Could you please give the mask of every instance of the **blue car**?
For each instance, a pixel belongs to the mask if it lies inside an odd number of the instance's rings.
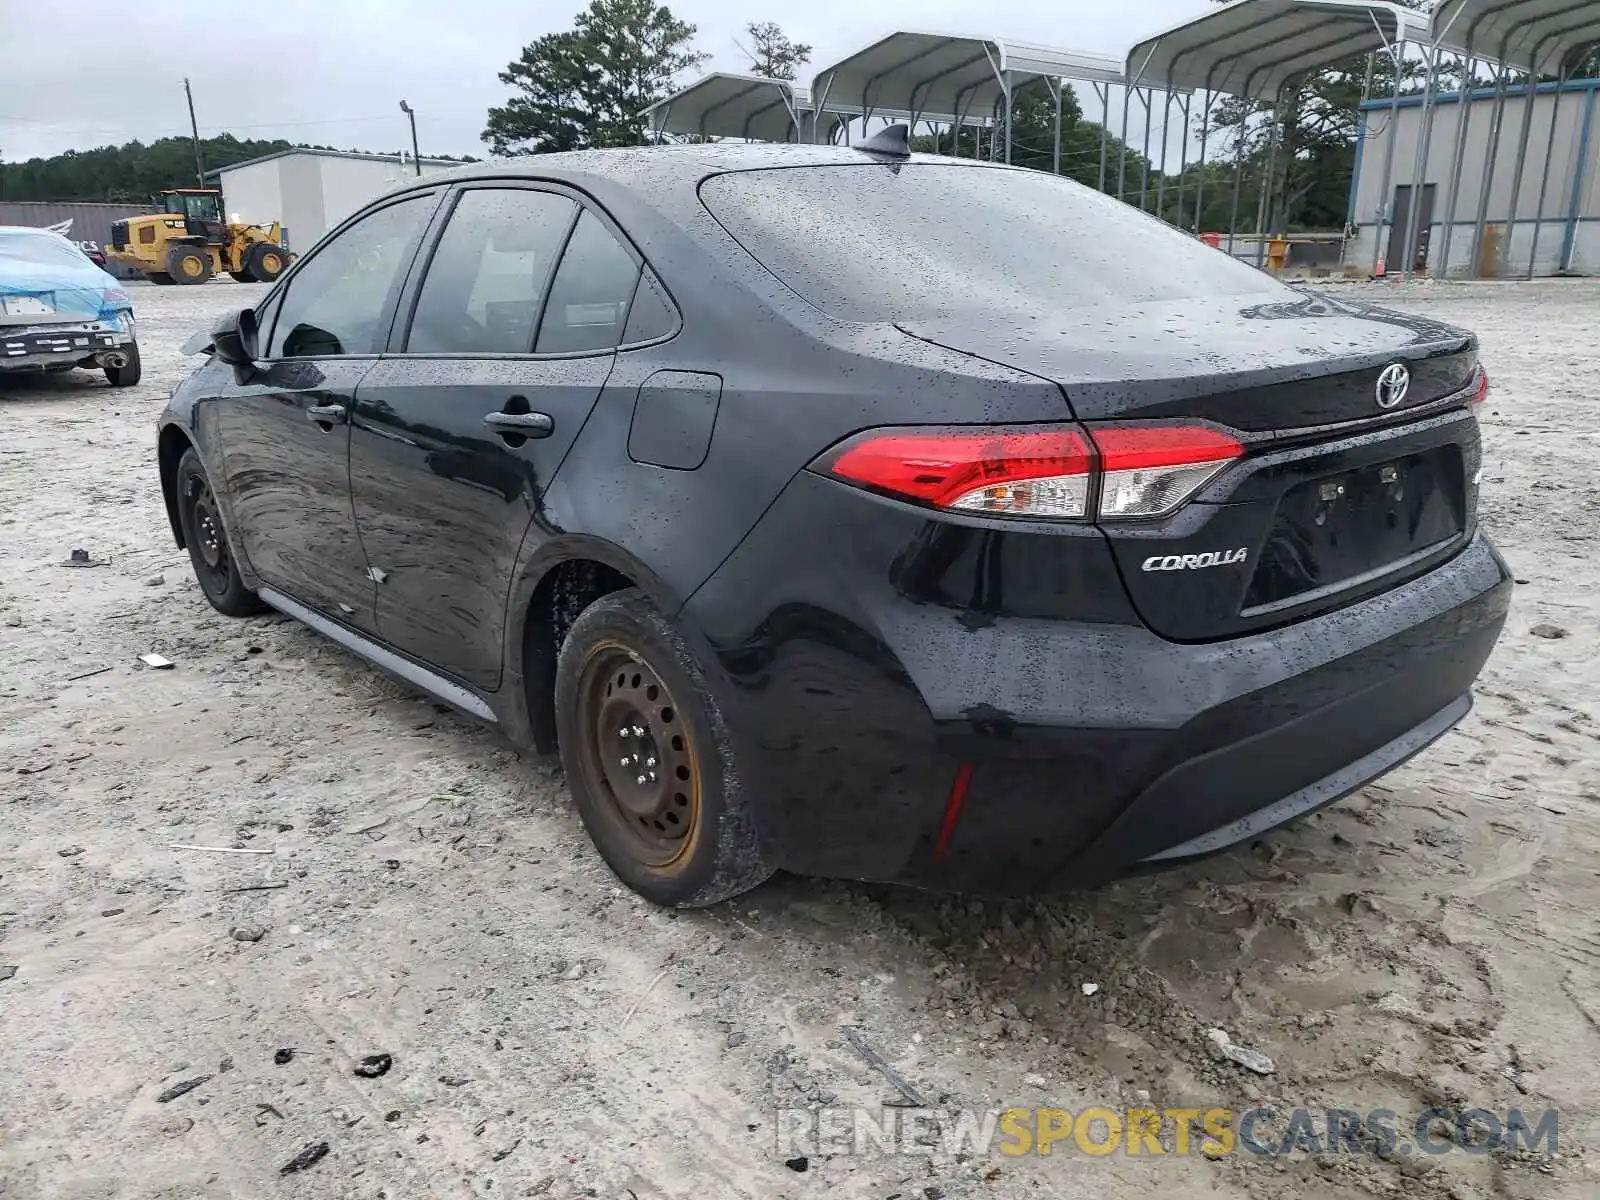
[[[79,367],[103,370],[112,386],[127,387],[138,383],[142,374],[132,302],[117,280],[96,265],[73,242],[47,229],[0,226],[0,372],[33,371],[64,371]]]

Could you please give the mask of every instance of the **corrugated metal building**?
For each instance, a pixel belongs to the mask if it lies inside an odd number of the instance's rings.
[[[1532,255],[1534,275],[1548,275],[1562,270],[1600,274],[1600,129],[1595,110],[1600,102],[1600,78],[1539,85],[1530,107],[1523,88],[1514,85],[1505,98],[1492,170],[1487,167],[1496,127],[1493,89],[1474,90],[1464,106],[1456,93],[1436,97],[1424,170],[1415,261],[1437,276],[1526,275]],[[1399,271],[1423,113],[1421,96],[1402,96],[1392,111],[1389,98],[1364,104],[1352,191],[1358,237],[1346,247],[1345,263],[1370,267],[1380,256],[1389,272]],[[1459,188],[1451,221],[1452,178],[1463,112],[1468,114]],[[1519,148],[1526,150],[1514,206],[1512,200]],[[1443,263],[1446,221],[1450,221],[1448,264]],[[1487,188],[1481,236],[1477,224]],[[1385,158],[1390,158],[1387,187],[1384,180]]]
[[[416,174],[409,156],[402,164],[396,157],[348,152],[296,149],[241,162],[208,174],[208,179],[220,180],[227,217],[249,223],[281,222],[288,234],[290,250],[303,253],[335,225],[373,197]],[[421,158],[423,175],[460,165],[453,161]]]
[[[111,226],[113,222],[131,216],[151,212],[151,206],[131,203],[64,202],[0,202],[0,225],[47,227],[68,219],[74,221],[69,236],[72,241],[97,243],[103,250],[111,240]],[[138,274],[108,262],[107,271],[125,279]]]

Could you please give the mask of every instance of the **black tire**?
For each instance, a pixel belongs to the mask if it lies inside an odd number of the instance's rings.
[[[171,275],[163,271],[150,271],[146,272],[147,279],[153,284],[165,286],[172,285],[174,281]]]
[[[142,375],[142,362],[137,344],[130,344],[122,349],[128,358],[127,366],[121,367],[105,366],[104,372],[112,387],[130,387],[139,383]]]
[[[287,256],[277,244],[266,242],[258,242],[250,245],[245,254],[243,264],[246,272],[255,280],[269,283],[275,281],[287,266]]]
[[[197,579],[206,598],[217,611],[227,616],[243,617],[262,611],[265,607],[254,592],[245,586],[239,574],[222,520],[221,512],[198,454],[191,448],[184,453],[177,468],[175,487],[181,528]]]
[[[246,271],[239,271],[229,270],[228,273],[231,278],[240,283],[248,283],[255,282],[254,277]]]
[[[773,873],[761,851],[754,815],[721,706],[700,662],[687,640],[636,588],[605,595],[576,618],[559,652],[555,692],[557,734],[566,778],[582,820],[602,857],[624,883],[651,902],[679,908],[709,905],[757,886]]]
[[[203,248],[187,244],[180,244],[169,249],[167,257],[167,272],[176,284],[193,285],[207,282],[212,276],[212,264],[210,255]]]

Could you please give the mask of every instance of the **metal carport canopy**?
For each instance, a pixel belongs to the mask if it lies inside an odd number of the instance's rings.
[[[776,142],[806,140],[810,103],[806,89],[789,81],[757,75],[729,72],[712,72],[642,111],[652,130],[663,133],[743,138]]]
[[[1271,101],[1290,78],[1355,56],[1389,48],[1402,41],[1429,41],[1428,16],[1391,3],[1368,0],[1239,0],[1139,42],[1129,53],[1125,69],[1129,84],[1217,92]]]
[[[1469,46],[1475,56],[1503,62],[1505,66],[1539,75],[1556,74],[1569,52],[1600,39],[1600,0],[1442,0],[1433,15],[1433,27],[1443,48],[1464,53]]]
[[[987,118],[1007,90],[1039,78],[1121,83],[1121,62],[1113,57],[987,38],[900,30],[817,72],[812,85],[813,101],[822,111],[871,115],[886,110],[897,110],[925,119],[949,120],[970,114],[975,118]]]

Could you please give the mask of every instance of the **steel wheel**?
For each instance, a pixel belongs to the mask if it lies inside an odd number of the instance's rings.
[[[228,547],[216,501],[208,482],[204,477],[191,476],[187,479],[183,501],[189,511],[196,541],[197,557],[195,563],[202,584],[212,595],[219,595],[228,590],[232,571]]]
[[[203,592],[213,608],[227,616],[240,617],[261,611],[264,607],[258,596],[246,583],[232,555],[221,508],[197,452],[192,448],[185,451],[178,464],[171,493],[192,567]]]
[[[596,646],[583,668],[578,688],[582,754],[589,778],[598,782],[603,816],[615,828],[630,855],[643,866],[670,871],[693,851],[701,813],[700,783],[689,727],[672,695],[648,662],[614,641]]]

